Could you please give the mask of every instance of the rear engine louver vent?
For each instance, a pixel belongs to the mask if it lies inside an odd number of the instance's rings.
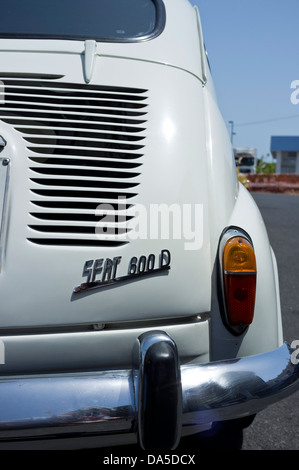
[[[5,103],[0,108],[0,119],[13,126],[23,137],[26,142],[30,184],[30,200],[32,208],[28,225],[32,233],[28,238],[31,242],[43,245],[99,246],[117,246],[127,242],[118,237],[128,231],[127,225],[130,218],[126,210],[134,204],[134,198],[138,193],[139,180],[144,152],[147,108],[147,90],[133,88],[65,83],[62,76],[15,75],[0,74],[5,90]],[[107,205],[108,212],[101,213],[101,204]]]

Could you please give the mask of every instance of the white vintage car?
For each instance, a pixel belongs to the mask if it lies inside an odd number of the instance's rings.
[[[257,412],[298,389],[299,373],[292,348],[283,342],[277,266],[261,216],[249,192],[238,182],[231,143],[215,97],[198,11],[186,0],[26,0],[10,0],[1,6],[0,49],[0,224],[0,449],[41,444],[47,448],[63,446],[96,447],[137,443],[144,449],[175,449],[182,437],[203,431],[223,420],[244,427]]]

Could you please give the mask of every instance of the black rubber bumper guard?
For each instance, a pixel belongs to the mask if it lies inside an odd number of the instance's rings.
[[[138,340],[139,344],[138,350],[139,362],[138,367],[139,379],[136,384],[139,384],[138,397],[138,437],[140,445],[144,449],[174,449],[177,445],[181,437],[182,417],[182,393],[179,358],[176,344],[166,335],[158,331],[151,331],[140,336]]]

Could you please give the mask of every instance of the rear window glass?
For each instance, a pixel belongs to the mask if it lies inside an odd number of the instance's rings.
[[[165,15],[162,0],[1,0],[0,38],[37,38],[60,39],[76,39],[80,40],[91,39],[102,41],[137,41],[147,39],[158,35],[164,27]]]

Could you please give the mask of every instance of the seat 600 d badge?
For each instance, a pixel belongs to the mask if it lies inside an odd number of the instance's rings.
[[[126,281],[136,280],[142,277],[148,276],[164,272],[167,273],[170,269],[171,255],[168,249],[163,249],[157,257],[152,253],[147,256],[143,255],[139,257],[133,256],[130,260],[127,267],[127,275],[117,277],[119,267],[122,262],[122,256],[117,256],[113,258],[101,258],[93,260],[88,260],[84,263],[83,270],[83,277],[86,277],[86,281],[73,289],[73,293],[76,294],[86,290],[97,289],[108,286],[116,285],[119,283]]]

